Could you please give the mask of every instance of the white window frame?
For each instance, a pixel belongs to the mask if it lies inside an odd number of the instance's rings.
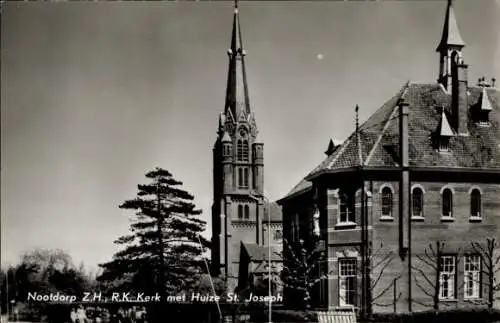
[[[456,256],[452,255],[442,255],[439,261],[440,270],[439,279],[439,299],[444,300],[452,300],[456,299]]]
[[[469,254],[464,256],[464,299],[479,299],[481,296],[481,256],[477,254]],[[469,283],[473,283],[471,287],[469,287]]]
[[[344,258],[338,258],[338,276],[339,298],[339,305],[342,307],[352,306],[356,306],[357,292],[358,294],[357,285],[357,278],[358,275],[357,270],[357,258],[349,257]],[[348,298],[349,292],[354,294],[354,304],[348,303],[349,297]]]
[[[354,197],[346,193],[342,193],[339,195],[339,199],[338,220],[337,225],[355,225],[355,222],[350,220],[355,217],[355,204],[353,200]],[[343,205],[345,205],[345,212],[342,212]],[[345,215],[345,219],[342,219],[343,215]]]

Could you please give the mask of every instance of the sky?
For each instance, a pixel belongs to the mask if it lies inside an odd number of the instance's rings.
[[[90,268],[109,260],[118,249],[112,241],[128,232],[130,211],[117,208],[123,201],[135,197],[138,183],[146,183],[145,173],[157,166],[167,169],[192,193],[210,229],[210,208],[212,200],[212,148],[216,137],[218,114],[223,111],[233,10],[231,1],[215,2],[113,2],[3,3],[1,53],[1,257],[3,265],[17,262],[22,253],[34,248],[62,248],[70,253],[76,263],[82,262]],[[251,108],[255,113],[260,137],[265,144],[265,192],[272,201],[282,197],[323,158],[329,139],[343,140],[354,128],[354,107],[358,103],[361,122],[398,91],[406,81],[434,83],[438,72],[438,54],[434,51],[441,37],[446,1],[325,2],[239,2],[243,45],[247,51],[246,62]],[[458,0],[454,5],[460,32],[465,42],[464,59],[469,65],[469,81],[474,84],[480,76],[500,78],[500,2],[492,0]]]

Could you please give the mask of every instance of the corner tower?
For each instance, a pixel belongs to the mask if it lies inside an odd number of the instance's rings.
[[[242,41],[239,17],[238,4],[235,2],[231,41],[230,47],[227,53],[229,61],[224,111],[219,115],[218,134],[213,150],[213,189],[214,195],[212,209],[212,274],[226,276],[230,288],[234,288],[238,281],[240,248],[242,242],[262,244],[262,238],[259,234],[262,227],[262,219],[264,212],[264,199],[263,195],[264,175],[263,143],[257,140],[257,127],[254,115],[251,109],[247,85],[245,59],[246,55]]]

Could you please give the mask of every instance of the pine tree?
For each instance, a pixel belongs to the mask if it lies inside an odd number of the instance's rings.
[[[157,168],[144,175],[150,180],[150,184],[138,185],[138,193],[135,199],[125,201],[119,208],[137,211],[131,222],[129,235],[118,238],[115,243],[124,248],[115,254],[112,261],[99,265],[104,270],[99,280],[108,284],[111,289],[117,291],[121,290],[153,293],[157,292],[161,295],[173,295],[191,289],[203,271],[203,254],[209,246],[209,242],[199,235],[205,228],[206,222],[200,219],[201,210],[196,209],[193,203],[194,197],[181,188],[182,182],[175,179],[169,171]]]

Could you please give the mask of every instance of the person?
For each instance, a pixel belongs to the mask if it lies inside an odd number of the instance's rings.
[[[73,307],[71,310],[70,315],[70,319],[71,323],[76,323],[77,319],[77,313],[75,308]]]

